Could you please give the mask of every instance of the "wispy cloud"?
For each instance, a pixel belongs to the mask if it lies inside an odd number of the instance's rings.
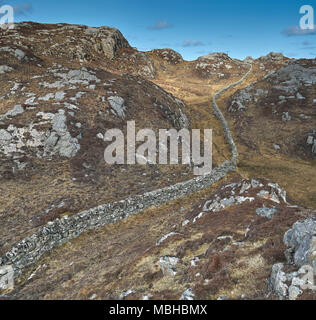
[[[296,26],[292,26],[282,31],[282,35],[283,34],[287,36],[297,36],[312,35],[316,35],[316,26],[315,24],[314,29],[301,29],[301,28]]]
[[[16,15],[23,16],[32,11],[33,9],[32,4],[28,2],[26,2],[15,4],[11,4],[11,1],[5,0],[7,1],[0,0],[0,6],[6,4],[10,5],[12,6],[14,10],[14,14]]]
[[[15,14],[20,15],[26,15],[27,13],[32,11],[33,9],[33,8],[31,3],[20,3],[22,4],[18,4],[13,6],[15,13]]]
[[[171,28],[172,26],[169,22],[165,21],[157,21],[156,23],[148,27],[149,30],[161,30]]]
[[[200,41],[196,40],[186,40],[182,43],[182,47],[193,47],[204,46],[204,43]]]

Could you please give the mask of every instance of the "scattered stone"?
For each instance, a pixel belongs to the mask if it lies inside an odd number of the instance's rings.
[[[199,259],[201,258],[195,257],[191,260],[191,267],[196,267],[197,266],[197,262],[201,260]]]
[[[312,217],[305,220],[296,222],[293,226],[292,229],[288,230],[284,236],[284,243],[289,249],[286,250],[286,256],[289,263],[294,263],[297,267],[301,267],[307,265],[316,266],[316,217]]]
[[[6,119],[6,118],[10,117],[14,117],[18,115],[23,113],[24,112],[24,108],[20,105],[15,105],[13,109],[8,111],[8,112],[3,115],[0,115],[0,120]]]
[[[175,235],[178,235],[179,233],[172,232],[168,234],[163,236],[158,242],[157,240],[156,246],[158,246],[166,240],[171,237]]]
[[[275,215],[278,210],[275,208],[268,208],[264,206],[262,207],[264,208],[259,208],[255,210],[256,214],[262,217],[269,218],[267,219],[272,219]]]
[[[190,223],[190,220],[186,219],[188,220],[186,220],[182,223],[182,227],[183,227]]]
[[[14,70],[12,67],[5,65],[1,65],[0,68],[0,74],[4,74],[10,72]]]
[[[227,296],[220,296],[216,299],[219,301],[223,301],[228,300],[231,298]]]
[[[313,145],[314,143],[314,137],[312,136],[308,136],[307,140],[307,144],[309,145]]]
[[[124,292],[121,293],[119,297],[120,300],[122,300],[128,296],[136,292],[134,291],[136,290],[129,289],[131,290],[128,290]]]
[[[299,117],[303,120],[308,120],[312,118],[311,116],[308,116],[304,114],[300,114]]]
[[[292,119],[292,118],[289,114],[289,112],[284,112],[282,116],[282,121],[286,122],[287,121],[291,121]]]
[[[104,140],[104,137],[102,133],[98,133],[97,136],[98,139]]]
[[[125,117],[126,108],[124,104],[125,104],[125,102],[123,98],[116,96],[112,96],[108,98],[108,100],[112,109],[113,109],[118,116],[119,117],[122,119],[126,118]]]
[[[192,290],[193,289],[188,289],[186,290],[185,290],[180,299],[181,300],[193,300],[195,299],[195,295]]]
[[[270,280],[270,284],[271,288],[274,292],[278,294],[279,298],[282,300],[286,298],[288,294],[288,287],[286,283],[287,277],[286,279],[286,274],[283,272],[284,264],[281,263],[273,265]]]
[[[281,150],[281,149],[280,145],[274,144],[274,146],[273,146],[276,151],[277,149],[277,151]]]
[[[289,300],[297,300],[297,298],[304,292],[301,289],[293,285],[291,285],[288,290],[289,292]]]
[[[169,275],[174,276],[177,274],[176,267],[177,263],[178,265],[179,260],[177,257],[171,256],[165,256],[160,258],[160,264],[162,271],[164,275]]]

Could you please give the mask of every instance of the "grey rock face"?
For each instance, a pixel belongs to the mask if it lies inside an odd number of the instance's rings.
[[[289,300],[296,300],[303,292],[300,288],[293,285],[292,284],[289,288]]]
[[[169,256],[165,256],[160,258],[160,264],[162,271],[164,275],[169,275],[174,276],[177,274],[176,267],[177,263],[178,265],[179,260],[177,257]]]
[[[202,56],[197,59],[201,60],[205,60],[205,59],[209,60],[222,59],[226,59],[230,57],[225,53],[223,52],[214,52],[207,55],[203,56]]]
[[[247,105],[252,102],[258,102],[262,97],[266,97],[268,95],[268,91],[267,90],[257,89],[252,85],[250,85],[246,87],[246,88],[239,91],[234,95],[234,98],[229,108],[228,107],[228,111],[233,113],[236,112],[240,111],[244,111],[248,109]]]
[[[313,145],[314,143],[314,137],[312,136],[308,136],[307,140],[307,144],[309,145]]]
[[[61,34],[62,35],[61,40],[49,46],[41,53],[48,56],[63,57],[67,59],[83,61],[90,61],[94,56],[98,55],[107,59],[113,59],[120,48],[129,48],[130,46],[119,30],[104,26],[96,28],[79,25],[58,25],[54,32]],[[68,39],[73,36],[74,31],[78,36],[75,42]],[[49,35],[49,32],[45,29],[37,31],[38,32]],[[35,52],[37,53],[41,48],[35,45]]]
[[[283,54],[281,53],[273,52],[271,52],[265,56],[260,57],[259,60],[266,61],[281,61],[285,58]]]
[[[157,241],[156,246],[158,246],[162,243],[169,238],[178,234],[179,233],[172,232],[171,233],[164,235],[161,239]]]
[[[4,141],[8,141],[11,140],[12,137],[10,133],[7,131],[3,129],[0,129],[0,145],[2,141],[3,144]]]
[[[273,146],[275,150],[281,150],[281,149],[280,145],[274,144],[274,146]]]
[[[152,52],[156,53],[169,64],[178,64],[183,62],[184,61],[181,55],[177,52],[171,49],[156,49],[152,51]]]
[[[310,148],[311,146],[311,149],[312,155],[316,156],[316,131],[314,130],[308,135],[306,143]]]
[[[48,139],[48,144],[46,140],[47,147],[46,149],[46,153],[50,147],[53,146],[54,152],[58,152],[62,157],[70,158],[76,155],[76,153],[80,150],[80,146],[77,139],[72,137],[68,131],[66,123],[66,117],[64,113],[59,113],[53,116],[52,123],[52,127],[53,131]],[[56,134],[53,133],[56,132]]]
[[[24,112],[24,108],[20,105],[15,105],[13,109],[8,111],[4,116],[7,117],[14,117],[18,115],[23,113]]]
[[[136,290],[129,289],[131,290],[127,290],[127,291],[121,293],[119,297],[120,300],[122,300],[129,296],[130,295],[136,292],[134,291]]]
[[[21,50],[20,49],[16,49],[14,52],[15,57],[19,60],[21,61],[22,60],[26,57],[25,53]]]
[[[3,74],[13,71],[13,68],[9,66],[5,65],[1,65],[0,68],[0,74]]]
[[[281,262],[280,264],[276,264],[272,267],[272,271],[270,279],[270,286],[273,291],[278,294],[278,295],[281,300],[286,298],[288,294],[288,287],[286,283],[285,283],[287,279],[286,276],[285,272],[283,272],[284,265]]]
[[[22,50],[18,49],[14,49],[10,47],[1,47],[0,49],[0,53],[1,51],[3,52],[7,52],[14,56],[14,57],[20,61],[24,60],[28,60],[26,55]]]
[[[314,143],[312,147],[312,154],[315,155],[316,155],[316,140],[314,140]]]
[[[129,45],[128,43],[119,31],[120,30],[114,29],[110,29],[105,27],[101,27],[96,35],[96,37],[102,37],[100,44],[95,46],[98,51],[101,47],[105,57],[109,59],[113,59],[118,49],[122,48],[126,48],[130,46]]]
[[[289,248],[287,251],[288,262],[294,262],[296,266],[300,267],[307,264],[311,265],[315,264],[316,256],[316,217],[312,217],[305,220],[296,222],[293,226],[292,229],[288,230],[284,236],[284,244]]]
[[[279,295],[279,299],[284,299],[295,300],[303,293],[305,289],[311,289],[316,291],[316,287],[313,281],[316,274],[316,217],[312,217],[305,220],[296,222],[291,229],[286,232],[284,236],[284,242],[288,249],[284,252],[289,264],[294,265],[299,268],[297,272],[287,273],[283,272],[284,264],[276,264],[273,266],[271,275],[269,282],[272,291]]]
[[[256,214],[260,216],[265,217],[269,219],[272,219],[275,215],[277,211],[277,209],[275,208],[268,208],[264,206],[262,207],[264,208],[259,208],[256,210]]]
[[[316,68],[306,68],[294,61],[290,63],[286,66],[275,72],[269,77],[271,81],[275,84],[274,88],[278,89],[290,94],[297,95],[300,87],[305,86],[309,86],[316,83]],[[301,95],[298,95],[298,98],[301,98]]]
[[[247,56],[244,60],[245,63],[253,63],[254,59],[250,56]]]
[[[287,121],[291,121],[292,119],[292,118],[289,114],[289,112],[284,112],[282,116],[282,121],[286,122]]]
[[[49,124],[52,126],[51,130],[43,131],[38,131],[33,123],[21,128],[16,127],[12,124],[8,126],[7,130],[4,129],[0,130],[0,152],[10,159],[15,154],[25,155],[25,146],[30,151],[34,152],[37,157],[41,158],[46,157],[50,157],[58,153],[60,156],[69,158],[75,156],[80,149],[80,145],[77,138],[73,138],[68,130],[66,122],[67,120],[64,110],[60,110],[59,113],[55,114],[39,112],[36,116],[41,116],[43,120],[42,123]],[[4,116],[0,117],[3,119],[9,116],[15,116],[25,111],[19,104],[14,109],[7,112]]]
[[[109,101],[111,107],[120,118],[124,119],[125,117],[126,108],[124,104],[125,104],[125,102],[123,98],[116,96],[112,96],[108,98],[108,102]]]
[[[190,289],[185,290],[180,299],[181,300],[193,300],[195,299],[195,295],[192,290],[193,289],[188,288]]]

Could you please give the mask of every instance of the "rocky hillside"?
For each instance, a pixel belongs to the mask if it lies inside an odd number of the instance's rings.
[[[239,90],[232,95],[228,95],[222,100],[221,105],[234,132],[234,136],[238,145],[240,156],[239,168],[243,173],[251,176],[259,173],[263,176],[279,182],[286,188],[289,194],[300,204],[310,207],[315,207],[315,150],[316,106],[315,102],[316,88],[315,59],[307,60],[298,60],[288,61],[286,65],[276,70],[269,70],[265,76],[248,82],[248,86]]]
[[[132,50],[118,30],[105,27],[97,28],[66,25],[42,25],[31,23],[21,23],[13,30],[1,34],[0,57],[1,73],[0,102],[0,153],[1,201],[0,212],[2,219],[0,231],[0,252],[3,253],[18,240],[36,228],[66,213],[75,213],[110,201],[123,199],[132,194],[138,194],[186,179],[191,173],[190,167],[173,167],[153,165],[146,167],[140,165],[134,166],[110,166],[105,163],[103,154],[106,146],[103,136],[107,129],[120,128],[126,132],[126,121],[135,120],[137,129],[150,128],[157,130],[161,128],[189,128],[189,120],[185,114],[187,107],[183,102],[153,83],[138,75],[113,73],[106,67],[106,63],[112,63],[113,69],[123,54],[116,58],[119,49]],[[99,66],[98,61],[103,61],[105,65]]]
[[[0,258],[20,241],[33,234],[44,232],[56,222],[66,224],[68,217],[89,209],[98,211],[105,204],[138,195],[140,200],[146,192],[189,180],[194,174],[189,166],[134,165],[107,165],[103,160],[105,130],[119,128],[126,132],[126,121],[136,120],[136,129],[151,128],[156,132],[162,128],[213,128],[213,164],[217,169],[231,157],[231,151],[225,140],[223,125],[213,113],[210,96],[244,77],[251,63],[253,71],[243,83],[224,92],[217,101],[231,126],[240,156],[237,172],[229,174],[217,184],[179,200],[148,209],[123,221],[84,233],[46,255],[27,269],[17,281],[13,292],[0,292],[13,299],[284,299],[316,298],[310,290],[301,290],[300,268],[305,264],[314,266],[315,211],[306,208],[315,208],[315,164],[313,160],[316,152],[315,93],[315,60],[291,60],[275,52],[254,60],[251,56],[242,61],[231,58],[226,53],[213,53],[188,62],[170,48],[141,52],[131,46],[117,29],[106,27],[94,28],[85,26],[61,24],[53,25],[25,22],[6,32],[0,29],[0,219]]]
[[[312,237],[315,231],[315,221],[309,217],[315,216],[315,212],[302,209],[288,202],[286,192],[278,184],[262,179],[242,179],[237,175],[229,177],[228,181],[180,201],[174,202],[162,207],[148,210],[124,222],[85,234],[41,260],[20,279],[20,284],[14,292],[15,297],[21,299],[136,299],[144,300],[155,299],[191,300],[198,299],[280,299],[289,299],[289,285],[281,282],[280,272],[288,272],[294,283],[290,289],[290,299],[313,297],[311,290],[301,290],[299,286],[300,275],[296,271],[300,268],[287,263],[285,252],[289,245],[296,253],[296,261],[307,252],[311,252],[299,265],[312,263],[315,258],[311,255],[316,246],[312,242]],[[291,231],[293,223],[299,220],[294,226],[295,232]]]
[[[228,111],[236,115],[237,118],[250,115],[254,122],[253,125],[259,130],[261,122],[264,127],[263,118],[273,123],[277,132],[283,131],[287,136],[282,138],[282,141],[277,141],[277,136],[269,130],[263,130],[263,136],[265,141],[274,136],[275,141],[271,142],[271,147],[282,152],[294,155],[294,154],[310,158],[316,155],[316,147],[315,132],[316,124],[315,120],[316,108],[316,60],[299,60],[292,62],[286,66],[270,74],[258,81],[253,83],[246,88],[236,93],[232,98]]]

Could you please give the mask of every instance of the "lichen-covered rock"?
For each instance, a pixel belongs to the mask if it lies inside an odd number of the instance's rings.
[[[228,111],[231,112],[235,112],[244,111],[248,109],[248,107],[249,103],[258,102],[260,98],[261,99],[264,98],[268,95],[268,91],[266,90],[259,89],[255,88],[253,84],[246,87],[246,88],[239,91],[234,95],[230,106],[228,107]]]
[[[164,275],[169,275],[174,276],[177,274],[176,267],[179,261],[179,258],[172,256],[165,256],[160,258],[160,264],[162,271]]]
[[[185,290],[180,299],[181,300],[195,300],[195,295],[193,291],[191,290],[193,289],[188,288],[190,289]]]
[[[180,64],[180,63],[184,62],[184,61],[181,55],[177,52],[171,49],[155,49],[150,52],[156,55],[165,61],[169,64],[174,65]]]
[[[5,65],[1,65],[0,68],[0,74],[4,74],[10,72],[14,70],[12,67]]]
[[[260,216],[265,217],[269,219],[272,219],[276,213],[277,211],[277,209],[275,208],[270,208],[263,206],[263,208],[260,208],[256,209],[256,214]]]
[[[68,130],[66,122],[67,120],[64,110],[60,110],[58,114],[44,113],[41,112],[37,114],[46,121],[42,121],[42,124],[50,124],[52,130],[46,131],[37,130],[35,123],[31,123],[25,127],[19,128],[11,124],[5,129],[0,129],[0,153],[3,153],[8,158],[19,155],[21,156],[26,154],[26,150],[32,150],[37,157],[50,157],[53,155],[58,154],[63,157],[72,158],[80,149],[80,145],[78,139],[72,137]],[[9,112],[9,115],[17,115],[22,113],[23,108],[18,107]]]
[[[108,98],[108,100],[110,104],[111,108],[112,108],[119,118],[124,119],[125,117],[126,108],[124,99],[118,96],[112,96]]]
[[[269,282],[272,291],[278,295],[280,299],[296,300],[306,289],[310,289],[316,292],[316,287],[314,282],[314,278],[316,274],[316,217],[311,217],[304,220],[298,221],[293,225],[291,229],[286,232],[284,236],[284,243],[288,248],[285,252],[288,264],[296,266],[298,270],[291,273],[286,273],[283,270],[285,265],[281,263],[276,264],[272,267],[272,271]]]
[[[24,51],[20,50],[22,49],[7,47],[1,47],[0,49],[0,53],[2,52],[6,52],[10,54],[20,61],[25,60],[27,61],[28,59]]]
[[[284,56],[282,53],[272,52],[271,52],[265,56],[262,56],[258,59],[265,62],[268,61],[283,61],[285,57]]]
[[[119,30],[104,26],[96,28],[79,25],[56,24],[53,32],[45,25],[27,22],[23,24],[18,22],[14,31],[18,34],[24,29],[28,28],[28,38],[43,36],[44,38],[43,42],[49,41],[51,38],[53,45],[47,45],[43,51],[40,43],[34,42],[33,47],[34,53],[37,55],[43,55],[63,57],[70,59],[82,61],[89,61],[96,57],[101,57],[112,60],[120,48],[129,48],[130,46]],[[22,56],[21,52],[15,52],[16,56],[21,58]],[[50,34],[50,38],[46,36]]]
[[[288,287],[286,283],[287,278],[285,272],[283,272],[284,264],[280,263],[276,264],[272,267],[272,271],[270,279],[270,286],[273,291],[278,295],[281,300],[285,299],[288,295]]]
[[[298,267],[300,267],[307,264],[312,265],[316,265],[316,218],[312,217],[305,220],[296,222],[293,226],[292,229],[288,230],[284,236],[284,243],[288,248],[287,253],[288,263],[294,263]]]
[[[306,143],[309,148],[311,148],[312,155],[316,156],[316,130],[312,130],[314,131],[311,131],[307,138],[307,139]]]

